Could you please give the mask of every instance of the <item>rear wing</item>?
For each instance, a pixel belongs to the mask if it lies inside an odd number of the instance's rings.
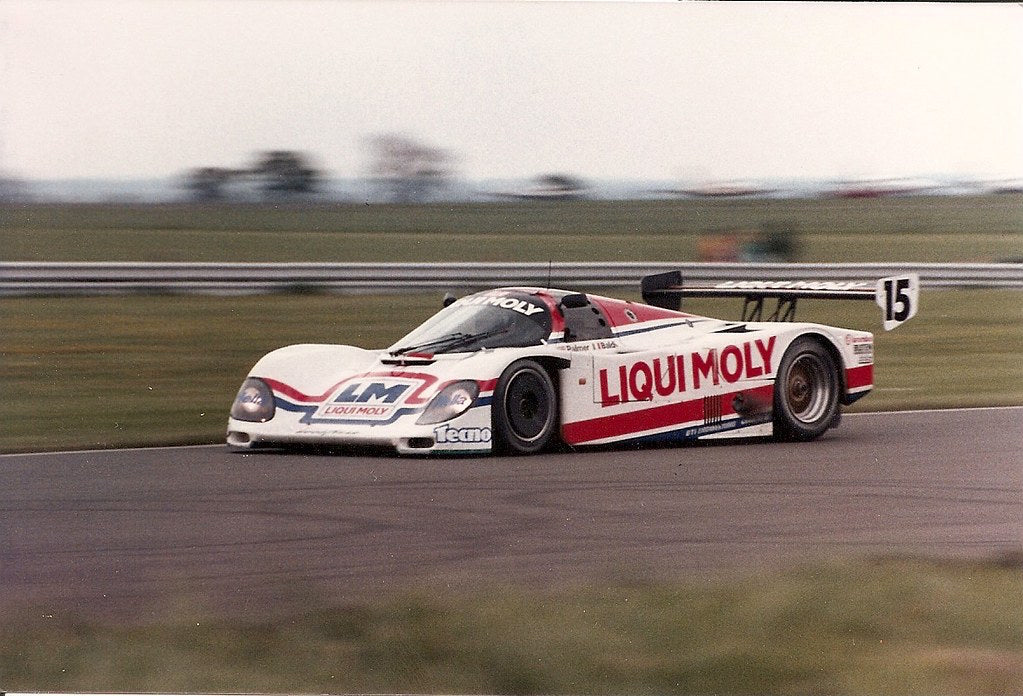
[[[647,304],[678,311],[683,297],[740,297],[744,299],[742,321],[763,321],[765,300],[776,300],[777,304],[766,321],[790,321],[794,319],[797,299],[823,299],[874,300],[881,308],[885,330],[891,330],[913,317],[917,313],[919,292],[919,276],[914,273],[882,278],[876,281],[848,280],[772,280],[696,281],[684,282],[679,270],[642,277],[641,283],[642,297]]]

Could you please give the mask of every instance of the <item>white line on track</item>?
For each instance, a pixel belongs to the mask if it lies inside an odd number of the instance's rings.
[[[910,409],[906,410],[846,413],[842,414],[843,418],[849,417],[866,416],[880,416],[902,414],[947,413],[980,411],[1023,410],[1023,405],[1017,405],[1015,406],[1005,406],[945,408],[917,409]]]
[[[218,443],[216,444],[184,445],[156,446],[144,446],[125,448],[106,448],[71,450],[59,450],[40,452],[33,452],[0,454],[0,458],[4,457],[25,456],[35,456],[69,454],[81,454],[100,453],[169,450],[192,449],[220,447],[226,447],[226,443]],[[6,696],[12,696],[8,692]]]
[[[122,452],[217,448],[225,447],[224,442],[215,444],[166,446],[145,446],[116,449],[93,449],[35,452],[0,454],[0,458],[9,457],[39,456],[69,454],[80,454]],[[970,407],[953,408],[911,409],[907,410],[848,413],[843,413],[843,418],[849,418],[906,414],[947,413],[979,411],[1023,410],[1023,405],[1010,406]]]

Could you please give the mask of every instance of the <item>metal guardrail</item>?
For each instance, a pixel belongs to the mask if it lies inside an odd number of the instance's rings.
[[[962,287],[1023,288],[1023,264],[1004,263],[984,264],[894,263],[842,264],[617,262],[529,263],[240,263],[0,262],[0,296],[48,295],[91,295],[140,293],[225,294],[256,294],[286,292],[395,293],[413,290],[465,290],[511,285],[520,285],[576,289],[621,287],[638,288],[641,276],[668,270],[680,270],[685,278],[696,280],[819,279],[862,280],[909,272],[919,273],[923,287]]]

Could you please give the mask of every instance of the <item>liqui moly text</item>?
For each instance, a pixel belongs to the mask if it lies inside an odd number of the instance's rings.
[[[631,401],[651,401],[655,396],[668,398],[672,395],[698,389],[768,376],[774,370],[773,357],[777,338],[773,336],[764,340],[758,339],[739,344],[682,354],[667,355],[599,371],[600,404],[605,407]]]

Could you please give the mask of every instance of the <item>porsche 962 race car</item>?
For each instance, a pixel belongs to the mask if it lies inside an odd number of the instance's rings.
[[[300,444],[389,447],[402,454],[534,453],[558,443],[573,446],[682,441],[710,438],[769,436],[784,440],[811,441],[839,422],[840,407],[863,397],[873,386],[873,335],[868,332],[793,321],[797,298],[874,299],[882,308],[885,330],[894,328],[917,313],[919,278],[911,274],[877,281],[739,281],[684,285],[678,271],[642,278],[643,303],[559,290],[525,287],[500,288],[446,301],[442,310],[385,351],[342,345],[294,345],[270,352],[255,364],[233,402],[226,441],[234,450]],[[743,297],[742,320],[729,321],[681,312],[682,296]],[[773,313],[763,320],[765,301],[772,301]]]

